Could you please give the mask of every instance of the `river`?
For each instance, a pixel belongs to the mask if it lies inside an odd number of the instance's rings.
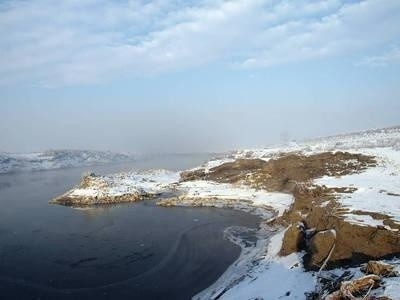
[[[77,184],[84,172],[91,171],[103,174],[120,171],[162,168],[177,170],[193,167],[210,158],[207,154],[155,156],[141,159],[134,162],[79,168],[0,175],[0,299],[188,299],[214,282],[240,254],[240,248],[224,238],[223,230],[232,225],[256,228],[259,220],[248,214],[228,209],[202,208],[166,208],[156,206],[153,200],[113,206],[103,206],[87,209],[78,209],[48,204],[49,200]]]

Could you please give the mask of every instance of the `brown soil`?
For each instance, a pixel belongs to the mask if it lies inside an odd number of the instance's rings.
[[[367,168],[376,166],[376,160],[370,156],[345,152],[326,152],[308,156],[297,153],[282,154],[280,157],[266,161],[258,159],[241,159],[212,168],[208,173],[201,169],[193,171],[182,172],[181,181],[198,180],[209,180],[224,183],[237,183],[249,185],[256,188],[289,193],[293,194],[295,200],[290,209],[280,218],[274,220],[275,223],[290,227],[285,234],[281,254],[286,255],[299,250],[306,242],[303,234],[296,230],[297,223],[301,221],[309,228],[315,228],[316,232],[324,231],[332,229],[336,231],[336,246],[330,259],[332,262],[350,259],[355,255],[362,254],[369,257],[377,258],[393,254],[400,253],[400,233],[381,227],[362,226],[346,222],[342,216],[347,211],[335,201],[336,193],[353,193],[355,188],[331,188],[313,185],[312,180],[326,175],[331,176],[341,176],[361,172]],[[326,239],[326,246],[323,239],[318,239],[316,244],[308,248],[312,265],[320,265],[324,257],[322,250],[330,249],[332,239]],[[384,215],[361,212],[357,213],[368,214],[374,218],[384,220],[384,224],[394,229],[400,229],[400,226]]]

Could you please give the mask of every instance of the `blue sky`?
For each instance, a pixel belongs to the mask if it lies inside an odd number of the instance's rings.
[[[0,150],[14,152],[36,151],[51,148],[83,148],[138,152],[172,152],[217,151],[237,148],[262,146],[281,141],[283,136],[298,139],[356,130],[400,124],[400,4],[399,0],[363,1],[316,0],[312,1],[227,0],[179,1],[75,0],[54,2],[49,0],[9,1],[0,1]]]

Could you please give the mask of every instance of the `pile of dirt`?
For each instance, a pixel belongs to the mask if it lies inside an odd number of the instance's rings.
[[[233,162],[226,163],[211,169],[207,172],[201,169],[181,173],[181,181],[200,180],[209,180],[222,183],[242,184],[270,191],[284,192],[293,194],[295,200],[289,210],[280,218],[274,220],[274,222],[289,227],[284,236],[281,254],[285,255],[305,249],[309,252],[307,262],[309,267],[320,267],[334,244],[335,248],[330,257],[331,262],[351,260],[355,257],[369,257],[378,258],[394,254],[400,253],[400,236],[398,232],[381,227],[362,226],[346,222],[343,216],[346,210],[339,205],[335,199],[335,193],[340,192],[352,193],[356,189],[342,188],[330,188],[314,185],[311,180],[325,176],[341,176],[361,172],[370,167],[374,167],[377,163],[374,157],[360,154],[345,152],[327,152],[319,154],[307,155],[296,153],[283,154],[279,157],[268,161],[257,159],[238,159]],[[299,229],[297,225],[300,221],[306,228],[313,228],[312,234],[307,234]],[[386,217],[385,221],[395,228],[400,228]],[[331,235],[332,230],[336,232],[335,237]],[[384,219],[386,216],[377,216]],[[322,238],[326,235],[330,238]]]

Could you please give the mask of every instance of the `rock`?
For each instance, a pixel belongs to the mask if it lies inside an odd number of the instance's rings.
[[[284,235],[282,246],[280,252],[281,255],[285,256],[298,251],[304,241],[304,235],[303,233],[297,225],[293,224],[289,226]]]
[[[395,271],[394,270],[394,266],[391,265],[383,262],[377,261],[369,261],[369,262],[361,267],[361,271],[367,274],[373,274],[385,277],[390,277],[399,276],[399,274]]]
[[[335,230],[327,230],[321,231],[316,233],[311,239],[310,243],[311,259],[311,264],[315,266],[321,266],[324,262],[328,256],[332,248],[334,247],[336,239],[336,234]]]
[[[205,170],[203,169],[195,169],[197,170],[192,170],[184,171],[180,173],[180,181],[185,181],[200,180],[204,179],[205,175]]]
[[[387,255],[395,254],[400,252],[400,236],[398,232],[375,227],[352,224],[341,219],[333,220],[330,228],[335,228],[337,232],[337,246],[332,256],[332,260],[351,259],[355,253],[360,253],[366,256],[377,258],[383,257]]]

